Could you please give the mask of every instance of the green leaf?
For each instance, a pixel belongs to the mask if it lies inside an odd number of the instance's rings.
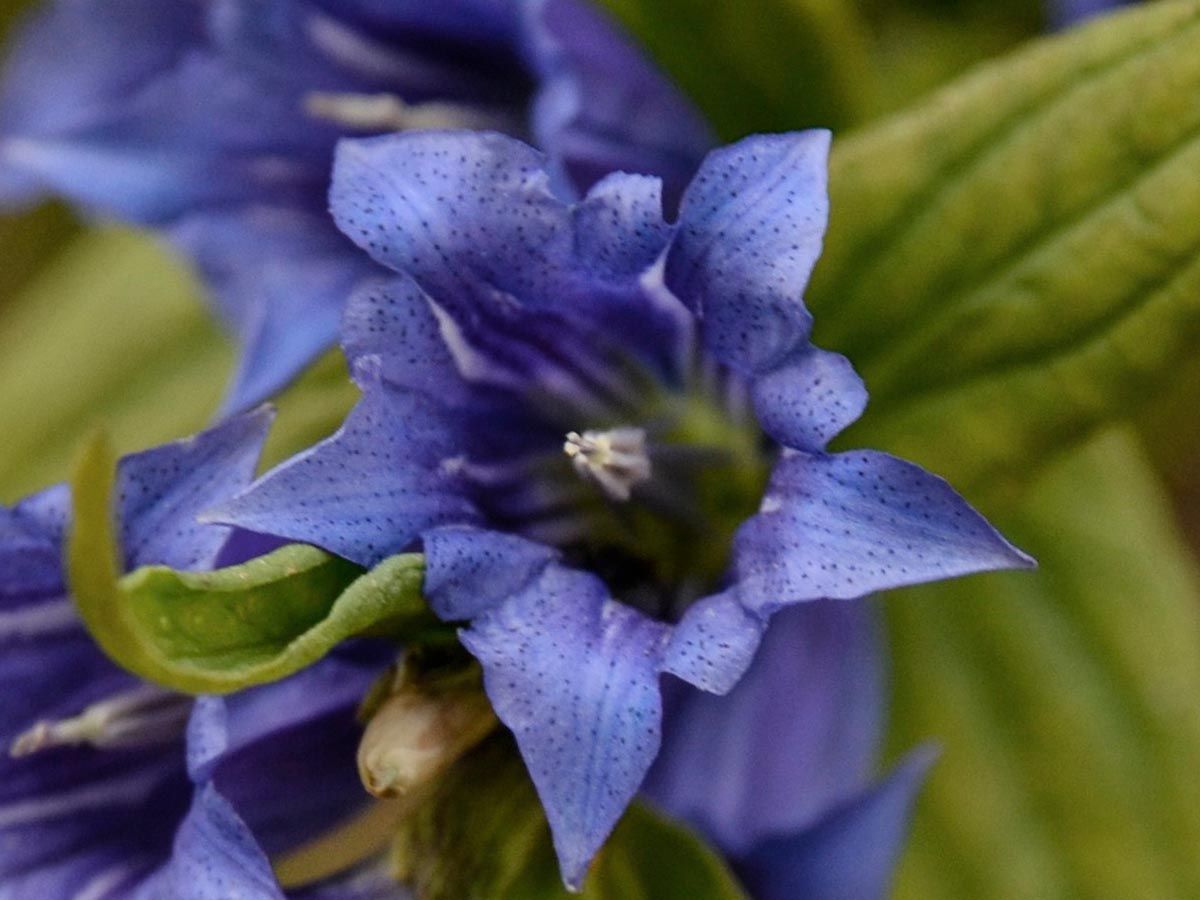
[[[696,102],[722,135],[729,139],[755,132],[818,126],[835,127],[855,121],[870,104],[873,90],[866,33],[853,4],[844,0],[739,0],[735,4],[705,0],[600,0]]]
[[[1200,600],[1200,574],[1176,531],[1172,510],[1134,441],[1122,433],[1107,433],[1047,472],[1003,529],[1040,560],[1040,571],[987,576],[898,592],[886,601],[893,661],[892,744],[897,753],[930,737],[946,748],[923,797],[897,895],[902,900],[1037,898],[1041,900],[1113,900],[1200,897]]]
[[[4,425],[4,453],[0,455],[0,502],[9,502],[65,477],[74,454],[84,439],[99,426],[111,435],[120,453],[131,452],[185,436],[203,428],[215,412],[232,373],[233,347],[210,317],[200,286],[183,263],[152,237],[123,229],[84,234],[46,265],[32,283],[0,309],[0,420]],[[339,350],[333,350],[275,400],[280,410],[263,457],[273,463],[333,432],[358,397]]]
[[[545,900],[741,900],[747,898],[719,857],[687,829],[636,804],[629,809],[596,859],[580,894],[569,894],[562,885],[544,813],[515,747],[507,736],[497,736],[476,749],[450,771],[435,794],[405,820],[396,848],[401,870],[414,885],[419,900],[492,900],[499,897]]]
[[[873,406],[848,442],[882,446],[924,463],[975,495],[978,490],[1025,485],[1036,466],[1135,406],[1200,348],[1200,93],[1200,4],[1189,0],[1147,5],[1029,48],[950,86],[914,110],[837,144],[831,168],[832,220],[826,251],[808,296],[818,322],[817,342],[847,353],[869,383]]]
[[[0,455],[0,501],[10,501],[64,477],[82,438],[103,423],[123,453],[180,437],[201,428],[215,410],[230,373],[232,349],[210,320],[193,277],[156,242],[133,232],[113,230],[89,234],[76,241],[0,311],[0,420],[5,426],[5,452]]]
[[[116,662],[142,678],[189,693],[223,693],[282,678],[320,659],[344,639],[376,631],[413,641],[445,629],[429,612],[422,598],[423,557],[414,553],[390,557],[365,575],[358,566],[309,546],[292,545],[241,565],[210,572],[182,572],[159,566],[144,567],[121,578],[111,512],[111,496],[115,462],[112,450],[102,437],[87,445],[73,479],[74,518],[68,541],[67,563],[72,596],[88,628],[102,649]]]

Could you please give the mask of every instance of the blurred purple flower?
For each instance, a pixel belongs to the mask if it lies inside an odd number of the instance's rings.
[[[337,232],[326,211],[332,147],[339,137],[435,127],[489,127],[529,138],[552,154],[557,189],[571,196],[613,169],[658,173],[678,190],[712,141],[704,124],[681,96],[586,0],[181,0],[56,0],[27,24],[14,46],[0,84],[0,202],[17,203],[54,191],[93,213],[158,227],[195,260],[242,345],[242,362],[226,406],[243,409],[280,389],[314,356],[334,343],[343,300],[355,284],[379,271]]]
[[[1054,29],[1060,29],[1068,27],[1100,14],[1120,7],[1127,4],[1130,0],[1049,0],[1048,6],[1051,25]]]
[[[200,700],[185,767],[184,731],[193,700],[141,682],[112,664],[90,638],[66,594],[61,558],[70,500],[65,487],[55,487],[0,512],[0,680],[5,686],[0,712],[0,896],[21,900],[149,898],[229,898],[229,884],[261,886],[247,896],[282,897],[264,855],[294,848],[361,807],[365,799],[353,762],[359,733],[354,710],[384,662],[365,649],[330,658],[288,680],[222,700]],[[119,510],[127,568],[156,563],[183,569],[209,569],[231,536],[228,528],[197,523],[196,513],[250,482],[270,417],[262,412],[235,418],[196,438],[126,457],[118,470]],[[396,885],[356,871],[354,891],[374,883],[376,893],[354,893],[350,884],[322,885],[326,900],[401,896]]]
[[[344,142],[335,165],[331,209],[344,232],[396,276],[362,287],[346,307],[342,342],[364,396],[337,435],[278,468],[207,515],[214,521],[315,544],[367,566],[403,549],[424,548],[428,602],[443,620],[468,622],[460,640],[483,665],[487,692],[500,719],[513,731],[546,810],[565,881],[577,886],[659,751],[663,672],[717,695],[731,690],[746,671],[772,614],[800,602],[855,598],[884,588],[1029,563],[941,480],[904,461],[872,451],[829,454],[824,445],[862,413],[867,393],[846,359],[809,344],[811,321],[800,295],[819,254],[827,212],[825,173],[829,136],[822,132],[754,137],[709,155],[682,197],[677,225],[664,222],[659,179],[621,174],[607,176],[574,206],[554,195],[552,165],[529,146],[496,134],[448,131]]]
[[[789,607],[776,615],[750,668],[732,691],[723,696],[697,692],[674,680],[664,685],[663,747],[642,789],[650,800],[667,812],[689,823],[727,856],[755,900],[881,900],[888,895],[894,867],[906,836],[908,815],[931,758],[930,750],[917,751],[881,784],[871,787],[882,737],[885,687],[883,650],[874,603],[820,600]]]

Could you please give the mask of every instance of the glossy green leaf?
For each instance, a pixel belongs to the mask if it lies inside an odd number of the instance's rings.
[[[1040,560],[1040,571],[979,577],[899,592],[886,600],[893,660],[892,741],[896,753],[931,738],[942,742],[945,751],[923,796],[897,896],[901,900],[1007,900],[1018,896],[1049,900],[1114,900],[1200,897],[1200,617],[1200,573],[1177,533],[1172,511],[1136,444],[1124,433],[1107,433],[1047,472],[1003,529]]]
[[[418,900],[493,900],[500,897],[533,900],[746,900],[746,896],[719,857],[690,831],[636,804],[629,809],[596,859],[580,894],[570,894],[563,887],[542,808],[514,745],[506,736],[494,737],[457,764],[443,780],[438,790],[404,822],[396,850],[401,870],[413,884]]]
[[[106,440],[96,439],[86,448],[73,478],[74,519],[68,543],[68,574],[73,598],[91,634],[108,655],[125,668],[150,681],[189,693],[223,693],[282,678],[320,659],[341,641],[367,633],[381,632],[402,639],[417,639],[445,629],[430,613],[421,596],[424,567],[420,554],[394,555],[366,574],[358,566],[309,546],[292,545],[244,564],[211,572],[180,572],[156,565],[119,577],[110,503],[115,460]]]
[[[1200,88],[1200,3],[1191,0],[1147,5],[1030,47],[947,88],[914,110],[837,144],[831,169],[832,221],[825,253],[808,296],[817,318],[817,342],[849,354],[872,391],[872,408],[849,442],[882,446],[924,463],[976,496],[980,490],[1024,484],[1034,468],[1099,426],[1127,412],[1200,349]]]
[[[838,127],[856,121],[870,105],[873,92],[866,31],[851,0],[739,0],[735,3],[706,0],[600,0],[637,39],[644,43],[649,53],[690,95],[722,135],[730,139],[756,132],[811,127]]]

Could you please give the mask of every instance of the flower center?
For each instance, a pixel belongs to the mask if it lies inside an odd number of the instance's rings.
[[[651,462],[646,452],[644,429],[626,426],[604,431],[586,431],[582,434],[573,431],[567,434],[563,449],[580,475],[599,484],[610,498],[619,501],[629,501],[634,486],[649,479],[652,471]]]
[[[560,436],[550,449],[549,440],[539,438],[506,463],[466,465],[479,489],[477,498],[496,526],[560,548],[569,563],[602,577],[616,598],[662,620],[677,620],[691,603],[720,586],[726,571],[733,534],[739,524],[756,511],[764,490],[773,451],[750,413],[741,386],[726,375],[669,387],[640,380],[620,401],[603,410],[566,403],[538,403],[536,420]],[[497,438],[485,438],[482,445],[496,447]],[[566,417],[577,430],[561,428]]]

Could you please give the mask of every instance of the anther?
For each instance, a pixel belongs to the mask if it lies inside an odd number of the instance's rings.
[[[21,757],[55,747],[88,745],[102,749],[148,746],[172,742],[183,735],[192,704],[191,698],[148,685],[144,685],[111,696],[88,707],[77,716],[55,721],[41,720],[15,738],[9,749],[10,756]]]
[[[652,469],[646,446],[644,429],[626,426],[603,431],[569,432],[563,448],[579,475],[597,483],[611,499],[621,501],[629,500],[634,486],[650,478]]]

